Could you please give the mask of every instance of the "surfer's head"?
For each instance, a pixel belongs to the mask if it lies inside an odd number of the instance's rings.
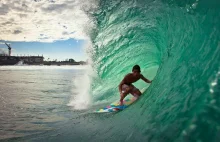
[[[140,71],[140,66],[139,65],[135,65],[134,67],[133,65],[132,71],[135,76],[140,74],[141,70]]]

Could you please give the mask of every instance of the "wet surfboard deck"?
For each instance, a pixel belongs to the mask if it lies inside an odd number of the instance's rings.
[[[132,97],[130,98],[125,98],[123,102],[123,105],[121,105],[120,106],[119,101],[116,101],[105,107],[97,110],[94,112],[98,113],[111,112],[116,112],[121,111],[125,109],[129,106],[133,104],[135,102],[141,98],[137,99],[136,97]],[[147,88],[143,88],[141,91],[142,95],[146,90]]]

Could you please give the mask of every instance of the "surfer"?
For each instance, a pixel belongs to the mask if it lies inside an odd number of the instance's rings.
[[[144,77],[141,73],[140,67],[139,65],[135,65],[134,67],[133,65],[132,73],[127,74],[121,82],[118,87],[119,87],[120,97],[120,105],[123,105],[123,100],[130,92],[134,97],[138,98],[141,94],[140,90],[135,87],[132,83],[133,83],[139,80],[140,79],[141,79],[147,83],[149,83],[153,82]]]

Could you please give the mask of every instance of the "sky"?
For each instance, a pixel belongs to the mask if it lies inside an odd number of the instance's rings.
[[[5,43],[10,43],[11,48],[12,46],[11,55],[14,56],[39,56],[44,56],[44,60],[53,60],[58,59],[56,60],[61,61],[72,58],[73,59],[77,61],[86,61],[87,59],[87,55],[86,55],[84,47],[85,47],[85,40],[81,40],[69,39],[70,40],[65,40],[55,41],[51,43],[41,42],[7,42]],[[8,48],[5,44],[4,41],[0,41],[0,53],[3,53],[8,54]]]
[[[72,58],[76,60],[86,60],[87,57],[84,51],[86,43],[89,39],[88,36],[91,30],[95,26],[94,21],[89,14],[97,8],[97,0],[0,0],[0,53],[4,51],[8,54],[7,48],[4,44],[4,42],[10,43],[12,47],[12,55],[22,54],[23,55],[44,55],[45,59],[49,58],[52,59],[64,60],[68,58]]]

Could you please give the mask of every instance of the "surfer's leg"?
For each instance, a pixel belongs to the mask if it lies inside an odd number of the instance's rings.
[[[142,93],[141,93],[139,89],[137,89],[134,85],[131,91],[131,93],[134,97],[139,98],[139,95],[140,97]]]
[[[131,88],[127,85],[126,84],[122,85],[122,93],[120,97],[120,105],[123,105],[123,99],[131,92]]]
[[[128,94],[123,93],[122,95],[121,93],[120,100],[120,105],[123,105],[123,100]]]

